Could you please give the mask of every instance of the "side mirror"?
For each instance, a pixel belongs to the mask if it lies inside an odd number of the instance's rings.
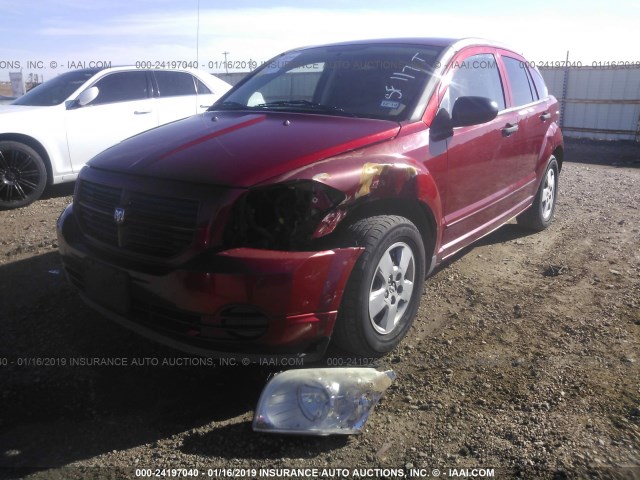
[[[453,135],[453,123],[449,114],[445,108],[440,108],[432,122],[429,130],[430,140],[437,141],[443,140]]]
[[[260,92],[254,92],[250,97],[247,103],[247,106],[251,107],[253,106],[260,105],[265,103],[265,100],[263,96]]]
[[[469,96],[464,96],[458,98],[454,104],[452,111],[452,117],[453,127],[477,125],[488,122],[496,118],[499,110],[496,102],[487,97]]]
[[[83,106],[87,105],[97,98],[99,91],[98,87],[94,86],[84,91],[79,95],[77,99],[77,103],[79,106]]]

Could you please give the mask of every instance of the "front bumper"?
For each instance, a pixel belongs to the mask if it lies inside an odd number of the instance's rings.
[[[198,257],[181,265],[147,265],[100,252],[87,243],[80,231],[70,204],[59,219],[57,227],[59,246],[67,278],[77,288],[88,305],[117,322],[147,337],[192,354],[212,356],[233,356],[244,359],[249,358],[285,356],[303,356],[309,359],[321,358],[329,342],[345,286],[353,266],[363,248],[344,248],[314,252],[294,252],[238,248]]]

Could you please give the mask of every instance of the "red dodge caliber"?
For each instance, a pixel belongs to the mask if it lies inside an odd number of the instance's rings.
[[[351,354],[368,357],[380,356],[396,347],[411,327],[422,295],[425,276],[443,260],[513,218],[528,228],[543,230],[552,222],[563,155],[557,99],[549,95],[541,74],[520,55],[502,45],[475,39],[394,39],[343,43],[288,51],[261,66],[204,113],[132,137],[94,157],[80,173],[73,202],[58,219],[59,246],[68,278],[91,307],[137,332],[183,350],[201,355],[292,356],[320,359],[331,340]]]

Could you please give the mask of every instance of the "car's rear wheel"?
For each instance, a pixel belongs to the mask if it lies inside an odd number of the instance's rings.
[[[533,203],[526,211],[517,217],[517,222],[524,227],[536,231],[541,231],[545,229],[550,225],[554,215],[558,188],[558,163],[554,156],[551,156],[543,178]]]
[[[22,207],[31,203],[41,196],[46,185],[47,177],[45,165],[40,155],[30,146],[14,141],[1,141],[0,146],[0,208],[6,209]]]
[[[416,314],[422,292],[425,273],[425,259],[423,242],[420,233],[413,223],[404,217],[385,215],[367,218],[356,222],[348,227],[346,235],[350,244],[366,247],[353,269],[345,291],[333,337],[335,343],[348,353],[366,357],[379,357],[396,347],[407,333]]]

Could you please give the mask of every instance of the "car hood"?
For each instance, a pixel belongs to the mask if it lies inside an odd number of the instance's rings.
[[[57,129],[64,125],[63,121],[64,117],[63,106],[32,106],[10,105],[0,105],[0,133],[15,133],[40,136]]]
[[[90,167],[131,174],[234,187],[248,187],[322,159],[394,137],[400,129],[399,123],[390,121],[295,113],[207,112],[142,133],[108,149],[89,161]]]
[[[43,110],[50,109],[50,107],[44,106],[27,106],[17,105],[5,104],[0,106],[0,115],[4,114],[5,115],[9,115],[9,114],[13,115],[31,113],[35,110]]]

